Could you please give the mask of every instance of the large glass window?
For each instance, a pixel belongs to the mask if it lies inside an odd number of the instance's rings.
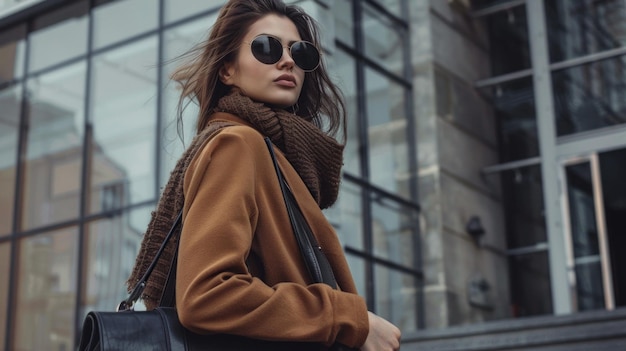
[[[87,259],[85,275],[84,298],[85,303],[82,307],[84,316],[89,310],[113,310],[119,302],[127,296],[127,292],[125,282],[131,274],[144,232],[150,219],[151,207],[143,207],[127,212],[95,221],[87,225],[85,233],[86,237],[85,255]]]
[[[405,47],[403,39],[401,35],[402,32],[397,30],[394,23],[384,16],[370,7],[366,2],[362,2],[364,10],[363,13],[363,18],[364,54],[392,72],[399,76],[403,76],[404,62],[403,60]]]
[[[532,80],[530,77],[498,84],[490,87],[487,93],[488,98],[492,100],[492,105],[495,110],[497,119],[499,123],[500,143],[500,162],[507,162],[534,157],[539,155],[539,145],[537,124],[535,107],[534,90]]]
[[[370,170],[370,176],[373,183],[391,192],[404,196],[411,197],[407,182],[408,176],[408,167],[407,118],[405,110],[405,91],[403,87],[392,80],[373,70],[366,69],[367,112]]]
[[[29,71],[33,72],[78,56],[86,54],[87,48],[87,28],[88,24],[87,20],[88,2],[79,2],[72,5],[45,15],[35,20],[34,25],[37,30],[30,35]]]
[[[403,206],[392,200],[381,196],[376,193],[371,193],[373,210],[372,215],[373,253],[376,257],[381,258],[408,267],[412,267],[415,254],[415,241],[414,234],[417,221],[412,210]]]
[[[0,193],[0,236],[11,232],[13,222],[15,187],[16,189],[16,161],[20,114],[21,108],[21,85],[17,85],[0,91],[0,189],[4,189]]]
[[[416,245],[414,235],[416,231],[417,215],[415,211],[376,193],[371,193],[372,205],[372,239],[373,253],[375,257],[405,267],[414,267],[415,252]],[[403,330],[415,330],[417,310],[416,299],[416,292],[417,280],[416,276],[400,272],[386,265],[374,264],[374,278],[376,311],[383,315]]]
[[[159,7],[154,0],[125,0],[123,1],[114,1],[98,7],[93,11],[94,28],[93,43],[95,49],[101,48],[146,32],[150,30],[156,29],[158,22],[158,11]]]
[[[386,10],[395,15],[402,18],[406,15],[403,11],[402,5],[402,0],[373,0],[376,2],[380,4]]]
[[[491,55],[492,71],[492,75],[496,76],[525,69],[529,69],[531,65],[526,12],[525,6],[517,6],[512,8],[489,15],[486,19],[487,28],[490,41],[489,51]]]
[[[77,218],[79,213],[84,123],[85,77],[86,66],[83,61],[46,74],[31,78],[27,81],[28,99],[28,115],[29,125],[25,172],[23,223],[25,229]]]
[[[74,316],[77,286],[78,246],[77,228],[66,228],[22,239],[19,244],[19,253],[18,288],[16,296],[16,316],[14,328],[14,345],[13,349],[27,351],[50,350],[70,350],[74,347],[75,321]]]
[[[416,287],[418,282],[415,276],[403,273],[386,267],[381,265],[375,265],[375,283],[376,291],[375,295],[376,299],[376,312],[383,316],[399,328],[404,332],[412,331],[417,329],[417,323],[416,319],[418,308],[416,297],[417,293]]]
[[[550,57],[551,62],[556,62],[604,51],[626,46],[626,2],[622,0],[604,0],[600,1],[590,0],[571,1],[567,0],[551,0],[544,1],[547,23]]]
[[[626,55],[614,58],[595,62],[557,71],[552,74],[557,135],[562,136],[596,129],[626,123],[626,101],[624,93],[626,89]]]
[[[552,304],[551,282],[547,250],[537,252],[510,256],[509,262],[510,276],[515,278],[510,279],[512,296],[512,313],[514,317],[519,317],[551,314],[553,309]]]
[[[336,31],[336,38],[343,43],[348,45],[352,47],[354,46],[354,34],[353,11],[352,1],[335,1],[333,9]]]
[[[509,266],[511,281],[512,316],[517,317],[547,314],[552,312],[552,301],[547,247],[547,234],[543,202],[543,185],[540,165],[536,165],[501,172],[501,178],[506,214],[506,224],[507,246],[509,250]]]
[[[358,105],[358,94],[356,84],[356,63],[353,58],[347,55],[342,50],[336,50],[332,70],[338,77],[336,83],[342,91],[345,100],[347,112],[347,132],[346,145],[344,151],[344,165],[343,170],[354,175],[361,175],[361,167],[360,150],[361,144],[359,136]]]
[[[182,128],[177,124],[178,104],[181,91],[177,83],[169,78],[173,71],[185,62],[187,52],[206,39],[208,28],[216,21],[217,13],[167,30],[164,34],[164,64],[162,68],[164,81],[161,122],[162,120],[161,141],[162,145],[161,152],[162,157],[160,176],[161,186],[165,185],[176,162],[195,135],[198,112],[197,102],[184,101],[183,122]]]
[[[94,213],[116,209],[127,205],[155,199],[157,195],[155,189],[155,153],[157,74],[157,37],[151,37],[94,57],[91,103],[91,120],[93,124],[93,143],[90,148],[90,187],[89,212]]]
[[[543,185],[540,166],[536,165],[502,172],[501,177],[507,220],[507,243],[509,249],[514,249],[533,246],[547,242],[547,238],[543,199]]]
[[[335,228],[342,244],[348,247],[359,250],[364,250],[365,246],[364,242],[363,223],[362,219],[363,215],[362,210],[363,206],[362,199],[362,192],[360,187],[353,183],[345,180],[341,185],[338,199],[335,205],[325,211],[326,216]]]

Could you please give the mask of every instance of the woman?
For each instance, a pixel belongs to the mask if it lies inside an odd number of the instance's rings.
[[[338,192],[343,147],[332,136],[343,129],[344,106],[338,91],[331,82],[320,59],[317,29],[312,19],[297,6],[287,6],[279,0],[231,0],[222,8],[207,41],[197,49],[195,59],[178,70],[172,77],[182,85],[182,100],[191,97],[200,107],[196,137],[175,168],[148,229],[129,285],[134,286],[179,210],[183,208],[183,226],[179,241],[176,277],[176,306],[181,322],[186,328],[199,333],[226,333],[267,340],[317,342],[326,346],[338,343],[363,350],[398,350],[400,331],[389,322],[368,311],[364,300],[358,296],[337,236],[321,211],[335,202]],[[305,267],[294,236],[271,158],[263,137],[267,135],[275,146],[278,163],[305,217],[331,265],[339,288],[334,289],[324,284],[312,284]],[[152,309],[159,303],[169,260],[174,249],[173,244],[155,271],[143,297],[147,307]]]

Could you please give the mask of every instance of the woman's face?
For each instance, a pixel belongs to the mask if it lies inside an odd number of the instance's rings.
[[[226,85],[238,87],[245,95],[256,101],[263,102],[278,107],[284,108],[296,104],[301,91],[305,75],[304,71],[295,64],[289,52],[288,46],[292,43],[301,39],[295,24],[286,17],[282,17],[274,14],[270,14],[261,18],[252,24],[244,38],[234,62],[226,63],[220,73],[220,78]],[[259,61],[253,56],[250,43],[260,34],[265,34],[278,38],[284,46],[282,56],[275,64],[265,64]]]

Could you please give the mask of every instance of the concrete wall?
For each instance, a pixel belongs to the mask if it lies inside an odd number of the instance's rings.
[[[419,201],[423,209],[422,218],[423,261],[426,278],[425,285],[425,304],[426,328],[440,328],[509,317],[507,260],[505,254],[505,226],[499,183],[492,177],[486,178],[481,175],[481,168],[498,163],[497,139],[494,116],[490,108],[473,87],[473,81],[489,76],[489,58],[483,29],[466,15],[462,8],[451,6],[449,1],[432,0],[428,1],[409,1],[410,12],[413,79],[419,173]],[[466,232],[466,223],[473,216],[479,216],[486,233],[477,241]],[[487,290],[472,290],[472,282],[486,282]]]

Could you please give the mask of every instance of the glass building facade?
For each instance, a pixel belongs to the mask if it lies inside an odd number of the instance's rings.
[[[626,1],[508,0],[294,0],[321,23],[324,57],[332,77],[346,97],[348,112],[344,173],[338,202],[325,212],[340,237],[359,289],[370,309],[397,324],[406,336],[416,331],[530,316],[570,313],[593,309],[612,309],[626,305],[626,287],[622,275],[625,265],[617,251],[623,246],[626,188],[621,180],[626,176],[626,99]],[[0,1],[0,348],[11,350],[69,350],[75,347],[83,318],[89,310],[111,310],[126,296],[125,281],[129,275],[145,229],[171,169],[190,140],[197,110],[191,103],[185,111],[181,141],[175,120],[178,91],[169,77],[184,53],[206,37],[224,0],[107,0],[36,1]]]
[[[153,208],[173,166],[192,136],[196,110],[193,105],[185,111],[184,141],[179,140],[175,120],[178,92],[168,77],[179,62],[177,58],[205,38],[223,1],[126,0],[122,1],[71,1],[37,10],[37,3],[26,17],[4,26],[0,35],[0,102],[1,140],[0,253],[0,311],[0,348],[15,350],[73,350],[82,320],[89,310],[111,310],[126,295],[124,282],[129,274]],[[337,26],[339,35],[324,31],[324,49],[330,70],[346,96],[350,122],[344,179],[339,201],[327,214],[342,239],[361,294],[366,297],[369,307],[409,331],[418,328],[417,288],[422,275],[414,263],[417,243],[418,212],[409,159],[414,144],[410,127],[411,115],[407,52],[407,22],[402,17],[404,3],[397,1],[388,8],[376,2],[337,2],[299,1],[325,28]]]

